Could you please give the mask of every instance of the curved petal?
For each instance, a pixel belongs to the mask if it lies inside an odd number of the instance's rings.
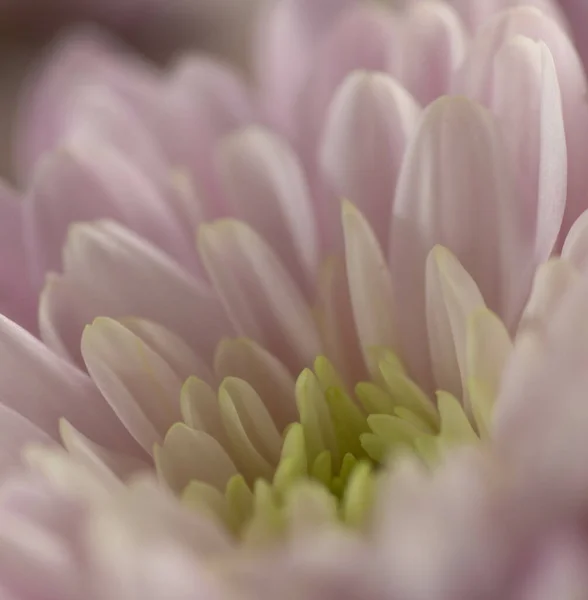
[[[305,175],[297,158],[287,143],[267,130],[253,126],[229,136],[221,142],[218,154],[220,170],[224,188],[232,208],[231,213],[250,224],[274,249],[299,282],[305,286],[315,280],[318,260],[318,243],[313,208]]]
[[[299,288],[266,242],[246,224],[232,220],[225,220],[202,226],[199,234],[198,245],[203,262],[216,289],[239,334],[252,338],[277,356],[295,373],[308,364],[320,353],[320,342],[310,309]]]
[[[117,451],[125,452],[136,456],[139,452],[137,447],[88,377],[77,369],[55,355],[38,340],[4,317],[0,317],[0,360],[3,375],[0,379],[0,404],[19,413],[54,439],[59,439],[59,419],[64,417],[96,442]]]
[[[433,371],[437,388],[452,394],[457,398],[462,398],[467,410],[471,409],[467,395],[467,326],[470,315],[477,310],[485,307],[484,301],[475,283],[452,253],[438,245],[429,253],[426,266],[426,319]]]
[[[468,40],[461,20],[452,6],[448,3],[427,0],[413,3],[404,11],[400,12],[396,29],[397,34],[392,42],[392,49],[389,69],[414,97],[424,106],[449,91],[454,71],[461,63],[465,55]]]
[[[477,284],[488,306],[502,316],[512,319],[522,308],[521,304],[530,283],[530,265],[524,263],[524,248],[520,236],[519,214],[512,188],[499,128],[490,114],[475,102],[460,97],[447,97],[434,102],[426,111],[407,153],[400,173],[392,222],[390,261],[394,284],[396,321],[402,351],[413,374],[422,382],[430,381],[429,368],[426,360],[425,291],[425,264],[428,253],[437,243],[452,251]]]
[[[90,375],[114,411],[131,434],[148,453],[152,453],[154,444],[161,443],[164,434],[173,424],[181,419],[180,408],[180,394],[182,382],[163,358],[150,348],[138,337],[119,323],[111,319],[102,317],[95,320],[92,325],[87,326],[82,337],[82,354]]]
[[[388,240],[390,215],[394,199],[397,176],[407,143],[420,117],[420,109],[409,94],[390,77],[380,73],[360,71],[349,75],[338,89],[329,110],[321,147],[320,158],[324,176],[338,195],[353,202],[367,219],[381,244],[386,245]]]
[[[71,356],[77,356],[76,341],[89,317],[103,315],[118,318],[132,316],[142,317],[159,323],[181,337],[205,361],[210,360],[217,343],[223,336],[232,334],[233,330],[214,292],[204,284],[194,279],[175,262],[142,239],[113,222],[99,222],[92,224],[78,224],[71,228],[68,243],[64,251],[65,277],[56,280],[60,285],[48,285],[46,302],[52,329],[60,335]],[[74,306],[75,310],[69,319],[65,307]],[[168,309],[171,302],[173,310]]]

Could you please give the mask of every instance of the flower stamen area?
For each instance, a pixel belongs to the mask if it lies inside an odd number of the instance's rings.
[[[329,360],[322,356],[316,359],[312,369],[305,369],[297,379],[295,393],[299,419],[279,433],[262,401],[248,383],[236,378],[225,378],[216,394],[206,383],[192,378],[185,383],[181,408],[187,424],[178,424],[171,428],[162,446],[156,448],[155,457],[159,475],[178,493],[185,504],[207,513],[220,521],[236,536],[246,542],[261,543],[274,539],[303,523],[339,521],[354,527],[363,527],[368,521],[380,465],[407,453],[417,455],[429,466],[434,466],[444,451],[457,445],[478,443],[484,435],[484,426],[475,415],[487,415],[491,407],[480,405],[488,400],[483,394],[470,394],[473,415],[469,416],[457,397],[446,392],[438,391],[436,403],[410,378],[397,356],[388,349],[373,349],[377,369],[371,381],[363,382],[349,390]],[[191,405],[188,398],[202,399],[204,393],[208,408],[215,399],[218,413],[208,424],[198,416],[197,402]],[[178,478],[178,466],[181,462],[183,472]]]

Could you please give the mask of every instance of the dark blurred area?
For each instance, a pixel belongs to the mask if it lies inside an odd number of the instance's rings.
[[[91,23],[105,29],[150,59],[163,64],[183,50],[197,48],[225,57],[246,67],[249,55],[247,43],[254,14],[264,0],[0,0],[0,175],[9,177],[11,124],[23,79],[51,42],[63,30],[79,24]]]

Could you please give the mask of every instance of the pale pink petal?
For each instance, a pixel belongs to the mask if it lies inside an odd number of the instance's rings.
[[[194,279],[176,263],[145,241],[113,222],[98,222],[94,224],[78,224],[71,228],[68,242],[64,252],[65,276],[51,281],[42,300],[47,312],[43,319],[50,323],[43,331],[52,331],[51,338],[61,337],[60,346],[67,349],[70,356],[76,357],[79,346],[78,341],[84,326],[94,317],[102,315],[116,317],[142,317],[159,323],[181,337],[205,361],[210,360],[219,338],[234,332],[214,292],[206,285]],[[69,307],[76,307],[68,316]],[[170,301],[174,308],[169,311]]]
[[[416,126],[420,113],[420,109],[409,94],[392,78],[380,73],[360,71],[349,75],[337,91],[330,107],[321,148],[321,161],[324,177],[328,180],[336,194],[353,202],[367,219],[381,244],[386,245],[388,240],[390,215],[396,187],[396,180],[407,142]]]
[[[51,436],[29,420],[9,407],[0,403],[0,422],[2,422],[0,440],[0,473],[4,478],[8,472],[22,466],[22,449],[32,444],[51,445],[55,444],[55,440],[51,438]]]
[[[152,452],[154,444],[162,442],[165,433],[173,423],[180,421],[180,391],[183,383],[172,370],[165,360],[145,344],[134,334],[116,321],[106,318],[99,318],[85,329],[82,339],[82,353],[90,375],[116,414],[131,434],[148,453]]]
[[[297,420],[298,416],[294,395],[295,387],[295,380],[282,363],[263,348],[251,340],[243,339],[221,341],[217,350],[214,363],[216,376],[221,380],[227,377],[236,377],[248,382],[263,400],[276,425],[282,430],[289,424]]]
[[[88,377],[77,369],[55,355],[38,340],[5,318],[0,316],[0,362],[4,374],[0,379],[0,404],[17,412],[55,439],[59,438],[58,424],[60,418],[65,417],[77,428],[83,431],[96,442],[118,451],[124,451],[136,456],[138,449]]]
[[[37,319],[37,301],[35,292],[28,269],[28,258],[24,236],[22,200],[2,182],[0,182],[0,254],[2,258],[0,262],[0,312],[35,334],[38,330]]]
[[[426,319],[433,371],[437,388],[451,393],[459,399],[464,395],[464,405],[471,410],[466,394],[468,373],[467,364],[467,332],[468,320],[472,313],[486,305],[475,283],[452,253],[438,245],[429,254],[426,266]]]
[[[540,266],[536,272],[531,293],[519,324],[519,331],[523,331],[527,328],[542,328],[549,321],[562,300],[579,282],[581,275],[576,265],[571,261],[558,258],[552,258],[546,263]]]
[[[301,94],[297,108],[298,112],[297,133],[304,154],[303,159],[314,160],[321,131],[330,104],[336,89],[349,73],[358,69],[385,71],[387,66],[390,40],[393,30],[393,21],[389,12],[375,5],[361,3],[343,12],[323,39],[320,47],[313,58],[313,66]]]
[[[342,11],[356,3],[356,0],[325,0],[318,2],[311,0],[284,0],[267,7],[260,20],[254,57],[257,77],[259,81],[262,105],[269,120],[281,132],[293,135],[296,126],[294,108],[302,87],[312,67],[316,52],[324,36]]]
[[[53,149],[62,135],[69,116],[69,100],[75,91],[86,85],[99,83],[110,87],[122,96],[133,101],[141,114],[148,114],[153,103],[156,80],[154,74],[147,65],[128,54],[113,41],[93,30],[78,30],[62,38],[37,67],[26,86],[19,105],[20,113],[17,123],[16,140],[16,158],[18,175],[25,182],[39,158],[47,151]]]
[[[229,66],[205,58],[188,56],[177,63],[168,76],[162,102],[165,118],[160,139],[171,164],[180,169],[189,177],[201,204],[205,219],[217,218],[224,215],[227,209],[220,186],[214,162],[215,146],[221,137],[252,122],[254,117],[248,90],[238,74]]]
[[[370,351],[376,348],[396,348],[396,334],[394,323],[394,295],[393,286],[381,247],[369,225],[357,208],[346,202],[343,207],[343,225],[345,240],[345,252],[350,295],[353,315],[362,349],[365,363],[373,374],[378,371],[378,365],[371,360]]]
[[[344,262],[335,257],[331,257],[325,261],[319,275],[316,306],[315,313],[325,353],[348,385],[352,386],[368,377],[355,325],[346,266]]]
[[[451,0],[451,3],[460,14],[472,32],[474,32],[486,24],[493,15],[511,7],[521,6],[520,5],[536,7],[549,16],[562,22],[566,21],[556,1],[552,0],[478,0],[474,1],[466,0]]]
[[[518,175],[519,193],[522,197],[523,223],[529,227],[527,235],[534,248],[533,257],[538,264],[545,261],[550,255],[558,238],[566,202],[567,176],[567,153],[559,85],[552,56],[546,44],[523,37],[515,37],[505,43],[497,54],[494,63],[494,90],[492,106],[504,126],[505,136]]]
[[[214,382],[214,378],[210,367],[198,356],[192,350],[181,337],[173,333],[161,325],[145,319],[133,318],[126,318],[121,321],[124,326],[138,337],[167,362],[182,382],[191,376],[195,376],[207,382]]]
[[[539,509],[562,508],[573,509],[583,505],[588,489],[588,478],[586,470],[586,429],[588,421],[588,406],[585,400],[585,392],[588,381],[586,362],[588,355],[588,327],[585,316],[588,299],[588,282],[582,278],[556,306],[549,319],[539,323],[537,327],[527,329],[517,337],[513,356],[506,371],[501,392],[495,409],[494,436],[497,451],[506,459],[523,494],[529,499],[541,498]]]
[[[305,285],[315,280],[318,260],[317,235],[310,194],[303,170],[297,158],[287,143],[267,130],[256,127],[250,127],[236,133],[222,141],[218,154],[220,171],[227,196],[231,206],[231,213],[250,224],[274,249],[297,280]]]
[[[562,240],[574,221],[585,208],[585,201],[588,190],[585,173],[586,140],[588,136],[588,106],[585,99],[586,79],[581,62],[567,33],[553,20],[536,8],[525,6],[509,10],[497,16],[486,25],[475,40],[465,62],[456,79],[455,89],[490,105],[493,94],[493,79],[489,75],[492,71],[496,54],[503,45],[514,37],[522,35],[536,41],[545,43],[552,56],[561,93],[561,100],[567,150],[568,174],[566,210],[562,230]],[[553,94],[553,86],[546,79],[544,83],[552,88],[545,87],[542,92],[543,99],[547,99],[547,93]],[[552,136],[555,131],[551,128],[556,122],[551,117],[551,125],[541,136]],[[546,115],[554,113],[554,106],[545,105]],[[553,80],[553,74],[545,70],[545,76]]]
[[[156,448],[155,457],[158,473],[175,493],[181,493],[192,480],[197,480],[212,485],[224,493],[226,485],[231,478],[239,473],[228,454],[215,438],[204,432],[192,429],[183,424],[178,423],[169,430],[161,447]]]
[[[396,30],[397,34],[391,41],[392,50],[389,69],[414,97],[424,106],[449,91],[454,71],[461,63],[465,55],[467,39],[463,24],[457,13],[447,3],[427,0],[422,2],[416,2],[399,15]]]
[[[437,244],[444,246],[453,253],[476,283],[489,307],[503,317],[511,318],[521,310],[521,303],[530,283],[530,266],[522,263],[523,251],[516,205],[499,129],[491,115],[479,105],[464,98],[450,97],[438,100],[429,107],[408,150],[400,173],[392,224],[390,260],[396,300],[395,311],[401,349],[411,371],[423,382],[429,380],[426,356],[425,293],[425,264],[428,253]]]
[[[266,242],[247,225],[238,221],[226,220],[201,227],[198,244],[204,265],[237,331],[244,336],[252,338],[277,356],[295,373],[320,353],[320,342],[309,306],[299,288]]]
[[[75,222],[93,220],[99,218],[113,218],[123,222],[167,251],[177,259],[187,261],[193,251],[190,247],[191,240],[184,236],[179,222],[165,202],[165,198],[150,179],[135,165],[116,149],[100,139],[98,132],[86,128],[76,130],[64,146],[46,158],[37,170],[30,189],[25,200],[25,231],[31,247],[31,258],[37,280],[42,285],[44,273],[48,270],[58,270],[61,266],[61,252],[70,225]]]
[[[566,237],[562,250],[562,257],[573,264],[576,268],[584,272],[588,269],[588,211],[585,211],[574,223]]]

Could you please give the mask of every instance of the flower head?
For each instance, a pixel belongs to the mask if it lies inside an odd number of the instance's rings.
[[[348,593],[372,576],[373,597],[492,597],[513,584],[514,568],[533,540],[554,535],[557,553],[576,555],[576,542],[556,527],[583,506],[584,476],[577,458],[583,420],[576,403],[586,331],[574,325],[584,305],[587,227],[583,160],[588,121],[584,72],[553,5],[508,8],[491,16],[488,3],[415,2],[402,9],[361,2],[315,4],[299,0],[276,4],[265,17],[259,64],[261,77],[255,90],[224,64],[191,56],[164,73],[98,38],[81,34],[65,40],[27,91],[17,148],[24,197],[3,191],[4,210],[13,221],[4,239],[15,255],[1,274],[16,292],[2,306],[32,334],[5,318],[0,321],[0,351],[6,376],[1,382],[6,470],[17,465],[23,446],[30,466],[75,500],[109,532],[120,531],[120,550],[148,552],[141,531],[161,493],[180,524],[201,517],[215,532],[204,557],[191,551],[198,529],[185,536],[167,519],[155,539],[171,548],[169,570],[179,573],[192,558],[210,574],[219,560],[234,592],[240,580],[255,598],[291,587],[313,598],[313,562],[299,557],[308,537],[340,550],[341,564],[351,564],[359,557]],[[118,538],[100,535],[83,541],[102,561]],[[277,580],[260,577],[258,557],[275,547]],[[341,590],[337,562],[325,562],[325,589]],[[539,491],[544,497],[538,509],[521,516],[520,504]],[[460,518],[476,533],[477,545],[457,534]],[[283,575],[282,561],[302,573],[296,583]],[[15,265],[31,277],[12,286]],[[559,391],[566,397],[563,416],[552,401]],[[146,470],[159,485],[135,483]],[[117,564],[103,565],[115,585]],[[457,579],[465,563],[471,576]]]

